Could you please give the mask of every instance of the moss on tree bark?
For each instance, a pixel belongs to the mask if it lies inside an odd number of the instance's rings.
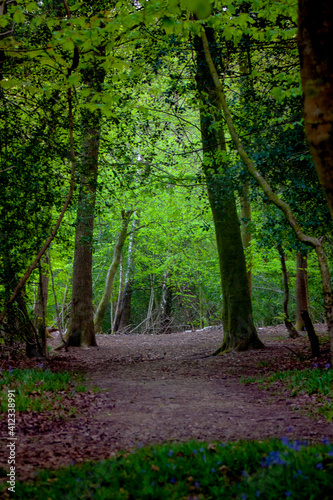
[[[202,140],[204,154],[203,169],[206,180],[209,200],[213,216],[219,259],[223,299],[223,312],[222,316],[224,331],[223,343],[215,354],[231,350],[241,351],[264,347],[258,336],[253,322],[251,298],[247,275],[245,258],[232,180],[228,164],[221,111],[219,100],[206,60],[201,39],[197,37],[196,42],[197,64],[196,80],[201,100],[201,107],[200,111]],[[213,53],[215,44],[212,30],[207,30]]]

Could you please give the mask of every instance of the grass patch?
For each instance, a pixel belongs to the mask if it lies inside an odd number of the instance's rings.
[[[328,500],[332,498],[333,488],[333,446],[326,442],[316,445],[284,439],[280,440],[258,441],[242,441],[227,444],[219,443],[212,444],[193,442],[183,444],[165,445],[138,449],[131,453],[122,453],[113,459],[70,467],[54,472],[43,470],[33,483],[17,483],[15,493],[16,498],[43,500],[48,499],[92,499],[135,500],[154,499],[158,500],[213,499],[256,499],[279,500],[287,498]]]
[[[78,381],[82,381],[83,375],[75,374],[68,372],[60,372],[54,373],[47,369],[45,371],[42,367],[35,369],[23,369],[5,370],[0,373],[0,392],[1,396],[0,409],[1,414],[7,412],[7,389],[15,389],[15,407],[16,411],[35,411],[39,412],[52,409],[57,402],[61,402],[65,395],[69,397],[76,392],[85,392],[86,388],[83,384],[78,385]]]
[[[275,382],[279,381],[285,384],[291,392],[292,397],[302,392],[311,395],[316,393],[319,397],[318,399],[321,404],[316,407],[318,411],[324,414],[329,422],[333,417],[333,401],[332,397],[333,391],[333,371],[328,364],[326,369],[319,368],[299,370],[291,370],[278,372],[256,381],[267,387]]]
[[[255,377],[245,377],[241,376],[240,381],[242,383],[245,385],[249,385],[254,383],[258,383],[260,381]],[[261,378],[260,380],[262,380]]]

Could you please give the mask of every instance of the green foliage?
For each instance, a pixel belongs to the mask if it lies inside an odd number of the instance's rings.
[[[1,405],[0,408],[2,413],[7,413],[7,393],[8,389],[15,389],[15,407],[16,411],[25,411],[30,410],[40,412],[47,410],[51,410],[59,407],[63,398],[61,391],[69,397],[76,392],[85,392],[85,386],[76,384],[83,378],[80,375],[67,372],[60,372],[54,373],[47,369],[43,371],[42,367],[39,369],[13,369],[1,371],[0,378]]]
[[[325,202],[317,181],[303,133],[296,34],[297,6],[295,0],[197,1],[151,0],[143,5],[117,1],[112,9],[106,1],[90,3],[69,1],[70,19],[63,3],[22,1],[8,4],[0,20],[1,37],[0,48],[4,55],[0,62],[0,148],[0,186],[1,190],[0,221],[0,308],[4,305],[24,271],[49,233],[66,196],[70,166],[69,157],[67,89],[71,87],[74,97],[74,143],[79,168],[82,137],[82,118],[87,111],[101,113],[104,121],[101,139],[95,220],[93,277],[95,303],[99,301],[119,228],[121,210],[131,208],[138,212],[140,221],[134,258],[135,264],[131,323],[137,325],[145,318],[150,296],[152,275],[155,283],[155,308],[158,308],[166,272],[174,291],[173,312],[176,324],[206,325],[220,322],[222,302],[214,230],[201,174],[201,136],[193,57],[193,37],[200,34],[202,19],[215,30],[216,44],[230,108],[247,150],[276,189],[290,204],[309,233],[330,238],[331,227]],[[268,209],[264,198],[252,184],[252,228],[255,241],[252,248],[254,321],[259,326],[282,321],[282,284],[279,261],[272,247],[281,240],[289,253],[288,267],[292,290],[295,274],[294,253],[300,247],[277,211]],[[70,303],[77,191],[54,244],[51,257],[58,301],[61,307]],[[322,302],[319,292],[319,275],[313,259],[310,255],[309,273],[311,308],[316,318],[321,318]],[[228,151],[224,159],[229,164],[235,190],[247,179],[227,136]],[[87,67],[106,73],[104,85],[93,89],[87,83]],[[36,293],[36,272],[24,292],[30,314]],[[55,309],[53,296],[49,292],[48,325],[54,321]],[[248,61],[248,73],[240,66],[245,54]],[[295,299],[291,292],[290,313],[295,313]],[[15,308],[11,320],[13,325],[21,313]],[[115,281],[113,301],[115,306],[119,277]],[[128,251],[126,246],[123,257],[124,270]],[[6,331],[7,340],[13,337]]]
[[[16,483],[16,495],[21,498],[30,499],[71,499],[88,498],[121,500],[130,498],[163,500],[187,498],[234,499],[251,499],[262,498],[268,500],[287,498],[308,499],[329,499],[333,490],[333,447],[325,439],[325,444],[311,444],[283,439],[256,442],[216,443],[191,442],[183,444],[173,444],[144,448],[128,453],[121,453],[114,459],[74,466],[55,472],[43,471],[33,483],[26,484]]]

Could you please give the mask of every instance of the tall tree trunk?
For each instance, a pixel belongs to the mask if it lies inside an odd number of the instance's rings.
[[[97,332],[102,330],[102,324],[106,310],[110,302],[112,293],[114,277],[119,266],[121,255],[122,250],[127,234],[127,230],[130,218],[133,213],[134,212],[130,210],[126,212],[122,211],[122,219],[123,217],[122,227],[117,240],[114,251],[113,259],[108,271],[103,295],[97,308],[96,313],[94,319],[95,328]]]
[[[249,283],[250,293],[252,293],[252,267],[251,244],[251,216],[250,193],[250,183],[248,179],[244,181],[244,182],[241,188],[240,197],[240,202],[241,212],[240,216],[241,228],[241,235],[246,257],[247,267],[247,274]],[[239,68],[241,76],[240,81],[240,100],[247,113],[254,113],[252,105],[254,94],[253,81],[251,73],[251,56],[249,40],[244,35],[239,57]],[[249,136],[247,140],[251,140]]]
[[[98,169],[99,142],[100,136],[100,117],[87,111],[84,131],[85,139],[82,147],[80,171],[80,187],[75,236],[75,245],[73,271],[72,302],[70,323],[67,342],[68,346],[79,346],[83,344],[87,346],[96,346],[93,318],[92,262],[94,215]]]
[[[96,346],[93,316],[93,297],[92,264],[94,217],[98,171],[99,147],[101,131],[101,113],[97,110],[92,111],[87,108],[82,109],[81,123],[82,145],[78,164],[80,176],[80,186],[76,225],[73,272],[72,301],[71,314],[66,342],[68,346]],[[90,65],[82,71],[83,80],[89,89],[94,93],[102,90],[105,75],[105,71],[96,63],[95,67]],[[104,51],[101,47],[101,56]]]
[[[206,61],[201,40],[198,36],[196,40],[197,66],[196,80],[201,100],[200,112],[203,150],[204,154],[203,169],[206,180],[209,200],[213,216],[218,250],[223,298],[223,318],[224,336],[222,345],[215,354],[229,350],[236,350],[240,351],[252,348],[262,348],[263,344],[258,337],[254,324],[252,314],[252,307],[244,253],[241,236],[233,185],[226,160],[222,158],[226,150],[221,111],[218,96]],[[207,36],[212,47],[216,47],[212,30],[207,30]]]
[[[333,43],[333,0],[298,0],[298,45],[299,49],[301,78],[304,96],[304,109],[305,131],[319,179],[324,191],[333,218],[333,53],[332,49]]]
[[[289,317],[288,307],[289,299],[289,291],[288,274],[285,261],[285,255],[282,246],[279,244],[277,248],[279,253],[280,259],[283,278],[284,288],[284,298],[283,303],[284,319],[284,323],[287,329],[290,338],[296,338],[300,336],[291,321]]]
[[[305,311],[309,314],[309,307],[308,286],[307,263],[307,256],[302,254],[303,253],[299,252],[297,254],[296,284],[296,330],[304,330],[306,327],[304,320],[302,316],[302,312]]]
[[[310,237],[303,232],[290,207],[287,203],[276,195],[269,184],[256,168],[255,164],[247,154],[234,126],[233,120],[229,109],[227,103],[223,87],[221,83],[211,55],[209,45],[205,31],[202,34],[203,45],[206,59],[216,90],[218,97],[229,131],[231,137],[240,157],[250,174],[256,181],[263,190],[269,201],[282,211],[291,227],[300,241],[305,244],[311,247],[316,251],[321,275],[325,313],[330,342],[330,347],[332,362],[333,364],[333,294],[327,258],[326,254],[321,242],[318,238]]]

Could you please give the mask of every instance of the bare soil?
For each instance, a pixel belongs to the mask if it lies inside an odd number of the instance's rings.
[[[333,439],[333,424],[312,409],[318,406],[318,397],[301,394],[293,398],[279,382],[267,391],[256,383],[244,384],[243,378],[259,378],[265,374],[284,369],[310,367],[316,362],[322,365],[328,362],[328,353],[318,360],[310,358],[310,350],[307,338],[303,336],[295,340],[288,339],[285,327],[281,326],[259,329],[259,334],[266,347],[262,350],[226,354],[219,356],[211,355],[222,342],[222,328],[217,327],[196,331],[157,335],[97,335],[98,348],[70,348],[68,352],[61,351],[47,363],[51,370],[74,370],[84,372],[88,391],[77,395],[71,400],[64,395],[64,407],[57,412],[29,413],[25,412],[17,415],[16,469],[19,480],[34,477],[38,469],[47,468],[53,469],[88,460],[98,460],[114,456],[119,451],[149,444],[186,440],[224,441],[288,436],[292,439],[320,440],[324,438]],[[4,438],[1,449],[6,450],[7,423],[4,418],[0,423],[1,434]],[[6,453],[0,457],[0,465],[4,470],[8,469]],[[58,334],[54,334],[51,344],[56,345],[59,341]],[[325,332],[324,325],[316,325],[316,332]],[[13,367],[20,366],[20,361],[10,361]],[[77,410],[73,417],[71,410],[74,405]],[[30,366],[36,366],[38,361],[30,361]]]

